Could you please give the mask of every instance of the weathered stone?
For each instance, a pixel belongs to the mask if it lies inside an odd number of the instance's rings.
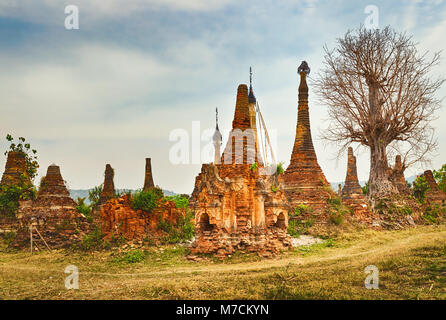
[[[27,167],[25,154],[20,152],[10,151],[8,155],[4,173],[3,173],[0,185],[17,185],[23,183],[31,184],[27,171]]]
[[[103,188],[100,196],[99,203],[99,204],[103,204],[104,203],[115,196],[114,175],[114,170],[111,166],[110,164],[107,164],[105,170]]]
[[[298,116],[295,140],[290,162],[284,176],[286,194],[291,205],[295,207],[301,204],[305,204],[310,206],[317,210],[325,208],[327,204],[327,199],[332,198],[335,194],[331,189],[327,180],[318,163],[312,140],[310,122],[308,100],[308,88],[306,80],[307,74],[303,70],[300,75],[298,110]]]
[[[151,159],[152,158],[146,158],[145,173],[145,178],[144,185],[143,189],[146,190],[153,188],[154,188],[154,183],[152,174]]]

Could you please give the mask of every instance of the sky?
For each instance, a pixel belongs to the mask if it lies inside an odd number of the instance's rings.
[[[69,0],[0,0],[0,150],[7,150],[6,134],[25,137],[38,152],[40,166],[38,182],[50,164],[58,164],[70,189],[90,188],[103,182],[105,164],[110,163],[115,170],[115,185],[119,188],[139,188],[143,187],[145,158],[151,157],[155,184],[178,193],[191,193],[202,162],[211,162],[208,158],[192,159],[186,164],[174,164],[168,156],[176,142],[168,138],[179,130],[190,133],[189,149],[208,146],[208,141],[196,142],[191,129],[198,124],[203,135],[215,127],[215,108],[219,107],[219,126],[225,138],[231,128],[237,87],[240,83],[249,83],[249,67],[253,67],[253,87],[273,143],[277,159],[288,165],[294,141],[297,116],[298,65],[305,59],[311,68],[310,81],[323,66],[324,53],[323,46],[334,47],[337,39],[350,29],[358,28],[369,15],[363,12],[369,4],[379,8],[379,27],[390,26],[413,36],[421,52],[427,49],[431,53],[444,49],[444,35],[446,31],[446,0],[421,1],[261,0],[256,1],[236,0]],[[318,101],[310,83],[309,102],[313,139],[319,163],[330,183],[344,181],[346,172],[346,156],[336,159],[337,147],[321,140],[321,134],[328,125],[327,107]],[[430,167],[417,166],[407,169],[406,177],[431,168],[439,168],[446,160],[446,126],[442,125],[446,116],[446,110],[442,107],[434,124],[439,145]],[[65,29],[66,5],[76,5],[79,10],[79,30]],[[367,180],[369,173],[369,156],[367,150],[359,149],[357,156],[359,180]],[[432,76],[446,75],[446,52]],[[446,97],[446,84],[438,93],[438,97]],[[7,158],[0,154],[0,173]]]

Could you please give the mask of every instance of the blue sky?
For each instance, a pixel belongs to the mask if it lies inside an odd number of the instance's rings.
[[[249,66],[253,67],[255,92],[269,130],[277,137],[276,152],[280,161],[288,163],[294,139],[297,113],[297,94],[298,80],[296,69],[302,60],[307,60],[314,76],[322,66],[324,45],[331,47],[348,29],[357,28],[366,18],[365,7],[372,4],[379,8],[380,26],[390,25],[398,31],[408,31],[419,44],[420,50],[438,51],[444,49],[444,35],[446,31],[446,1],[351,1],[329,0],[275,1],[149,0],[145,1],[103,0],[61,1],[51,0],[0,0],[0,135],[25,136],[39,152],[41,176],[51,163],[60,164],[63,175],[71,188],[88,188],[101,183],[106,162],[116,169],[115,184],[121,188],[137,188],[143,186],[144,157],[151,157],[156,185],[178,192],[191,193],[200,164],[174,165],[168,161],[169,151],[173,144],[168,138],[173,129],[183,128],[191,133],[192,121],[199,121],[202,129],[214,127],[214,108],[219,107],[221,128],[224,133],[229,131],[233,114],[237,85],[249,82]],[[310,89],[310,112],[314,141],[320,165],[331,183],[345,179],[346,158],[336,159],[336,148],[319,140],[320,133],[327,125],[327,108],[316,100],[315,93]],[[434,169],[446,161],[446,128],[441,125],[446,117],[446,111],[442,108],[435,123],[440,148],[432,162]],[[78,5],[80,13],[80,30],[66,30],[64,8],[70,4]],[[359,179],[368,179],[369,155],[363,149],[358,156]],[[446,63],[444,59],[433,75],[446,75]],[[415,166],[406,173],[410,175],[427,168]],[[1,140],[0,149],[7,149],[6,140]],[[5,158],[0,157],[0,168],[4,168]],[[446,87],[439,92],[440,97],[446,96]]]

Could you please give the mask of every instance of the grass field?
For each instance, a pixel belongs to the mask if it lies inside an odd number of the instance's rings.
[[[199,263],[186,260],[187,248],[179,246],[167,246],[123,253],[116,250],[101,252],[44,251],[32,256],[26,251],[8,251],[3,247],[0,253],[0,298],[5,299],[446,299],[446,225],[419,227],[396,231],[376,231],[366,230],[345,234],[335,239],[330,239],[322,244],[299,248],[283,254],[280,259],[262,259],[256,256],[236,254],[223,262],[209,258]],[[79,290],[67,290],[64,285],[65,267],[70,264],[79,267]],[[379,290],[367,290],[363,284],[367,275],[364,270],[369,264],[379,268]]]

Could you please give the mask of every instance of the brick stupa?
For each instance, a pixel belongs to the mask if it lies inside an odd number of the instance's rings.
[[[433,173],[431,170],[426,170],[423,175],[425,177],[426,181],[429,185],[430,189],[426,192],[426,197],[427,201],[433,203],[442,204],[446,202],[446,193],[442,191],[441,190],[438,185],[434,178]]]
[[[154,184],[152,172],[151,162],[151,158],[146,158],[145,171],[145,178],[143,190],[148,190],[152,188],[154,188]]]
[[[350,207],[354,212],[355,216],[363,219],[369,217],[371,213],[361,187],[358,180],[357,171],[356,158],[353,153],[353,149],[349,146],[348,151],[347,172],[344,186],[341,193],[342,202]]]
[[[27,168],[25,154],[20,152],[11,151],[8,152],[7,161],[5,166],[5,170],[3,174],[0,182],[0,186],[5,185],[17,185],[21,183],[31,184],[31,180],[30,180],[27,172]]]
[[[114,170],[111,166],[110,164],[107,164],[105,169],[104,178],[103,188],[100,196],[99,203],[99,204],[103,204],[107,201],[115,196],[114,175]]]
[[[301,204],[306,204],[316,210],[323,209],[327,204],[327,200],[335,195],[319,165],[313,144],[311,133],[308,100],[308,88],[306,80],[309,68],[305,60],[297,70],[300,75],[300,79],[298,105],[298,115],[295,140],[290,162],[288,168],[286,169],[284,178],[285,182],[285,190],[290,204],[295,207]]]
[[[81,241],[83,236],[89,231],[89,225],[85,217],[76,211],[76,203],[70,196],[60,172],[60,168],[54,164],[48,167],[46,176],[42,180],[40,188],[35,201],[26,201],[21,203],[17,216],[23,228],[18,233],[18,239],[29,243],[29,233],[28,228],[30,224],[33,224],[43,236],[48,244],[53,248],[57,247],[68,246],[77,241]]]
[[[203,164],[200,174],[196,177],[194,190],[191,197],[190,206],[195,215],[196,231],[196,240],[192,247],[192,253],[210,253],[222,258],[237,251],[250,252],[256,252],[260,255],[267,256],[276,255],[282,250],[291,247],[291,240],[286,232],[288,221],[288,208],[281,177],[275,173],[271,175],[262,175],[263,164],[257,150],[253,128],[253,120],[249,105],[255,103],[255,96],[248,93],[248,87],[241,84],[238,88],[233,124],[231,133],[243,131],[245,138],[239,138],[244,140],[243,147],[235,148],[235,141],[237,137],[229,138],[222,159],[222,164]],[[251,131],[251,135],[247,137],[245,131]],[[245,143],[249,139],[253,139],[251,144]],[[251,166],[256,161],[258,166]]]

